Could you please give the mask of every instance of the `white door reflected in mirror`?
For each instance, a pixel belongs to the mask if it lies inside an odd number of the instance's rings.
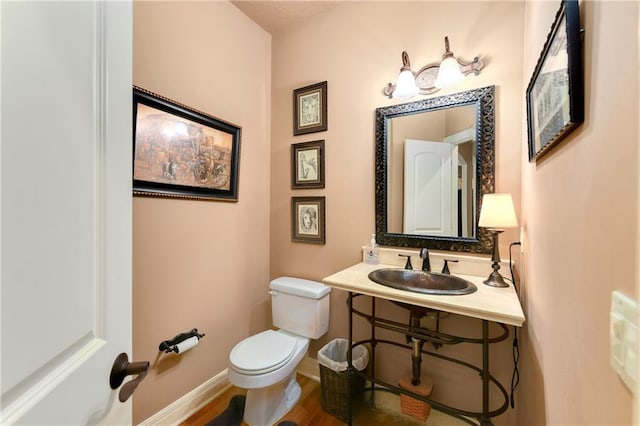
[[[457,235],[458,200],[457,191],[458,150],[456,145],[442,142],[406,139],[405,146],[404,209],[403,233],[408,234],[433,235]]]
[[[474,106],[466,105],[422,114],[394,117],[389,128],[389,174],[388,225],[390,232],[399,232],[405,235],[472,238],[476,236],[474,222],[476,204],[475,195],[477,163],[474,120],[476,115]]]

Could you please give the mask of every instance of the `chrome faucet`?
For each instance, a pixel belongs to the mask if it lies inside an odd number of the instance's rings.
[[[431,269],[429,257],[429,252],[427,248],[422,248],[420,251],[420,258],[423,259],[422,268],[423,271],[431,272]]]

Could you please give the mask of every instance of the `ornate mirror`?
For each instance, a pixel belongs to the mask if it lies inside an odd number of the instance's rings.
[[[376,239],[382,245],[483,253],[491,253],[492,241],[489,231],[477,226],[482,195],[494,192],[494,147],[495,143],[494,112],[494,85],[464,92],[395,105],[376,109]]]

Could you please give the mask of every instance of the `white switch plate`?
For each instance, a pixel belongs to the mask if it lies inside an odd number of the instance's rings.
[[[610,356],[611,365],[621,378],[626,385],[635,393],[637,391],[638,373],[638,317],[640,312],[638,302],[632,299],[618,291],[613,291],[612,294],[610,318],[610,343],[611,347]]]

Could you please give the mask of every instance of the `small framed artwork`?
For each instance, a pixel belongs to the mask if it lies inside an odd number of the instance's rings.
[[[292,211],[292,241],[319,244],[325,244],[325,197],[292,197],[292,201],[291,205]]]
[[[133,195],[154,196],[223,201],[238,201],[239,162],[241,133],[240,127],[138,87],[133,87]]]
[[[291,187],[294,189],[325,188],[324,175],[324,140],[315,141],[295,144],[291,145],[291,166],[292,178]]]
[[[293,131],[294,135],[298,135],[324,131],[327,131],[327,81],[319,83],[293,90],[294,118],[294,127]]]
[[[526,91],[529,161],[536,161],[584,121],[584,97],[579,12],[578,0],[563,0],[558,11]]]

